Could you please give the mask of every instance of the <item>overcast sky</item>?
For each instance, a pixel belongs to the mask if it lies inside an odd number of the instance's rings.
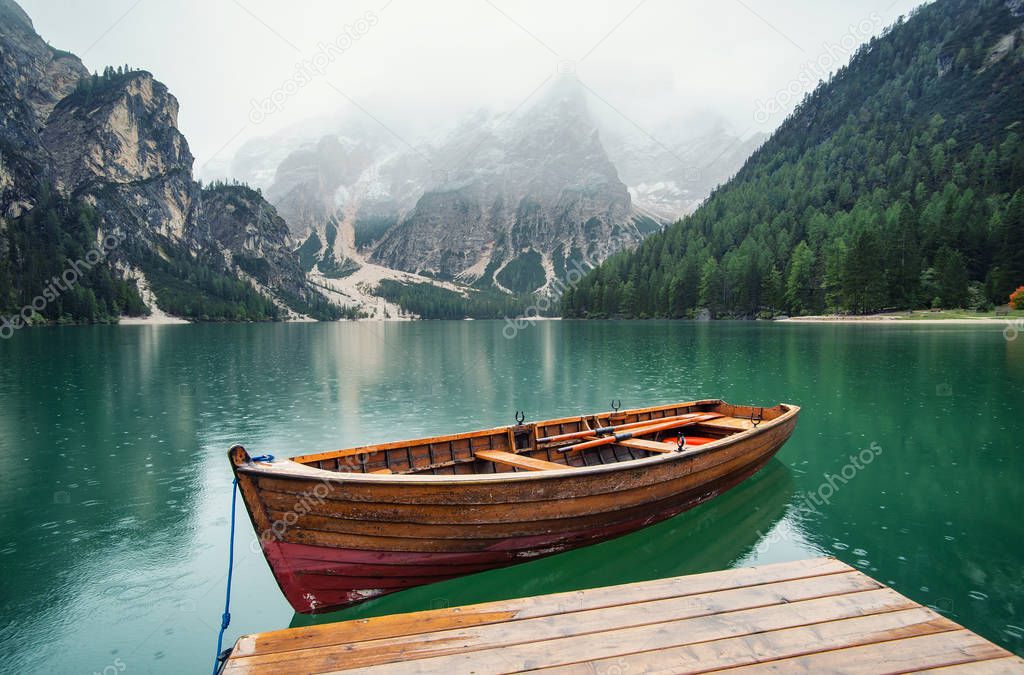
[[[400,134],[429,133],[454,118],[480,106],[503,112],[525,104],[558,70],[575,72],[591,93],[591,105],[645,130],[662,128],[666,121],[709,109],[725,116],[740,134],[771,130],[780,122],[814,81],[848,59],[854,45],[865,41],[917,5],[919,0],[590,0],[582,2],[499,0],[451,0],[446,2],[302,0],[21,0],[40,34],[54,46],[78,54],[90,70],[125,63],[152,71],[180,101],[179,123],[196,158],[195,172],[202,177],[226,162],[244,140],[300,125],[312,118],[358,118]]]

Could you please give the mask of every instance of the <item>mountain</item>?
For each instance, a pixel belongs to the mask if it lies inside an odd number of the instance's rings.
[[[427,156],[437,178],[418,200],[413,209],[383,235],[371,254],[374,260],[389,267],[427,273],[445,279],[457,278],[518,292],[532,292],[563,275],[567,265],[604,257],[641,240],[645,224],[633,211],[628,191],[605,152],[598,129],[588,111],[583,89],[574,78],[563,76],[525,113],[506,122],[484,118],[465,125]]]
[[[727,316],[817,313],[825,310],[862,313],[888,308],[988,306],[1005,302],[1010,291],[1024,281],[1024,32],[1024,4],[1019,0],[939,0],[912,13],[863,46],[829,81],[820,83],[728,183],[716,190],[694,214],[648,239],[634,251],[610,258],[563,297],[563,313],[569,317],[630,316],[691,316],[700,310]]]
[[[51,320],[106,320],[125,314],[161,312],[197,319],[274,319],[307,315],[335,318],[340,313],[304,278],[285,223],[259,193],[240,186],[216,185],[204,190],[192,177],[193,159],[186,140],[177,127],[178,101],[148,72],[118,66],[90,76],[76,56],[51,49],[35,32],[28,16],[11,0],[0,0],[0,79],[4,82],[0,139],[0,309],[16,313],[31,305],[35,316]],[[50,283],[64,273],[76,279],[55,286]]]
[[[513,293],[534,292],[565,273],[566,264],[600,258],[638,241],[658,224],[637,215],[631,207],[629,194],[605,152],[579,85],[568,77],[553,86],[526,114],[510,119],[479,113],[462,121],[449,135],[411,147],[383,134],[369,134],[363,129],[323,137],[294,151],[281,162],[266,193],[290,223],[295,236],[308,236],[306,248],[320,247],[310,260],[322,271],[345,265],[345,260],[413,273],[423,277],[498,288]]]
[[[254,139],[241,148],[232,165],[237,174],[264,186],[268,198],[288,221],[294,237],[305,240],[300,249],[306,268],[329,277],[325,284],[353,293],[355,284],[341,280],[360,268],[367,283],[402,270],[416,283],[454,283],[454,290],[484,289],[516,294],[543,291],[575,265],[599,261],[619,250],[635,246],[646,235],[692,210],[715,186],[729,177],[761,138],[740,139],[719,123],[687,124],[685,132],[663,130],[672,147],[615,127],[589,109],[584,89],[573,76],[561,76],[523,112],[504,116],[480,111],[460,120],[450,132],[409,144],[377,127],[350,124],[317,139],[302,139],[298,130],[289,130],[276,139]],[[281,159],[281,148],[297,141],[300,147]],[[267,181],[270,166],[277,162],[273,180]],[[388,296],[407,296],[386,288]]]
[[[267,196],[286,217],[296,236],[304,235],[326,222],[344,206],[350,196],[345,186],[355,186],[365,172],[374,162],[380,147],[379,140],[362,136],[357,139],[348,136],[324,135],[317,142],[298,149],[285,156],[276,169],[274,180],[268,189]]]
[[[291,310],[314,317],[331,318],[339,316],[339,310],[331,305],[319,290],[311,286],[296,254],[287,223],[259,192],[244,185],[215,183],[203,188],[201,195],[200,220],[208,224],[210,237],[215,241],[226,262],[236,275],[247,281],[265,296],[276,300]]]
[[[768,136],[760,132],[744,137],[733,132],[721,118],[713,114],[693,114],[655,128],[650,133],[627,127],[604,133],[606,149],[621,178],[628,185],[634,206],[660,222],[671,223],[693,212],[716,187],[728,180]]]

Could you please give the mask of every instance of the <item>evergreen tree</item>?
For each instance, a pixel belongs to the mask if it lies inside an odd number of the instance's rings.
[[[762,290],[762,305],[772,313],[780,311],[785,302],[785,285],[781,271],[777,267],[773,265],[765,278]]]
[[[707,309],[714,313],[718,308],[722,293],[722,281],[718,261],[713,258],[708,258],[702,266],[699,285],[698,307]]]
[[[938,295],[941,301],[941,306],[953,308],[966,306],[968,278],[963,256],[960,252],[944,246],[936,254],[934,269]]]
[[[862,231],[856,235],[844,261],[842,276],[842,287],[846,308],[859,313],[878,311],[884,307],[886,302],[886,290],[884,276],[880,265],[883,255],[878,235],[871,231]]]
[[[797,246],[793,254],[786,289],[786,299],[791,312],[798,315],[811,313],[814,309],[814,297],[815,293],[814,282],[814,271],[815,263],[814,254],[809,246],[805,241],[801,241]]]

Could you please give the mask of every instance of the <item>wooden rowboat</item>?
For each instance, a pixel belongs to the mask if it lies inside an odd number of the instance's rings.
[[[283,593],[298,613],[328,612],[394,591],[538,558],[616,537],[681,513],[737,485],[765,465],[793,432],[800,408],[785,404],[768,407],[732,405],[719,400],[698,401],[564,418],[451,435],[380,444],[280,459],[255,459],[240,445],[228,451],[241,493],[265,555]]]

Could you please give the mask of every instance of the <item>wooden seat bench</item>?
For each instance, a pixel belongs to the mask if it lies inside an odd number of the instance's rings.
[[[632,449],[663,453],[674,452],[677,450],[677,444],[675,443],[653,441],[642,439],[631,439],[617,442],[616,445]]]
[[[536,471],[543,470],[557,470],[575,468],[565,465],[508,452],[495,450],[479,450],[474,453],[475,458],[495,463],[523,469]]]
[[[701,422],[699,426],[712,429],[730,432],[745,431],[754,428],[754,424],[750,419],[742,418],[731,418],[725,417],[711,421]]]
[[[614,445],[636,450],[641,450],[651,452],[666,453],[678,451],[678,446],[676,442],[653,441],[644,439],[629,439],[616,442]],[[695,437],[700,439],[697,442],[689,443],[687,447],[699,446],[719,439],[714,439],[699,437]],[[599,437],[585,437],[582,441],[595,440]]]

